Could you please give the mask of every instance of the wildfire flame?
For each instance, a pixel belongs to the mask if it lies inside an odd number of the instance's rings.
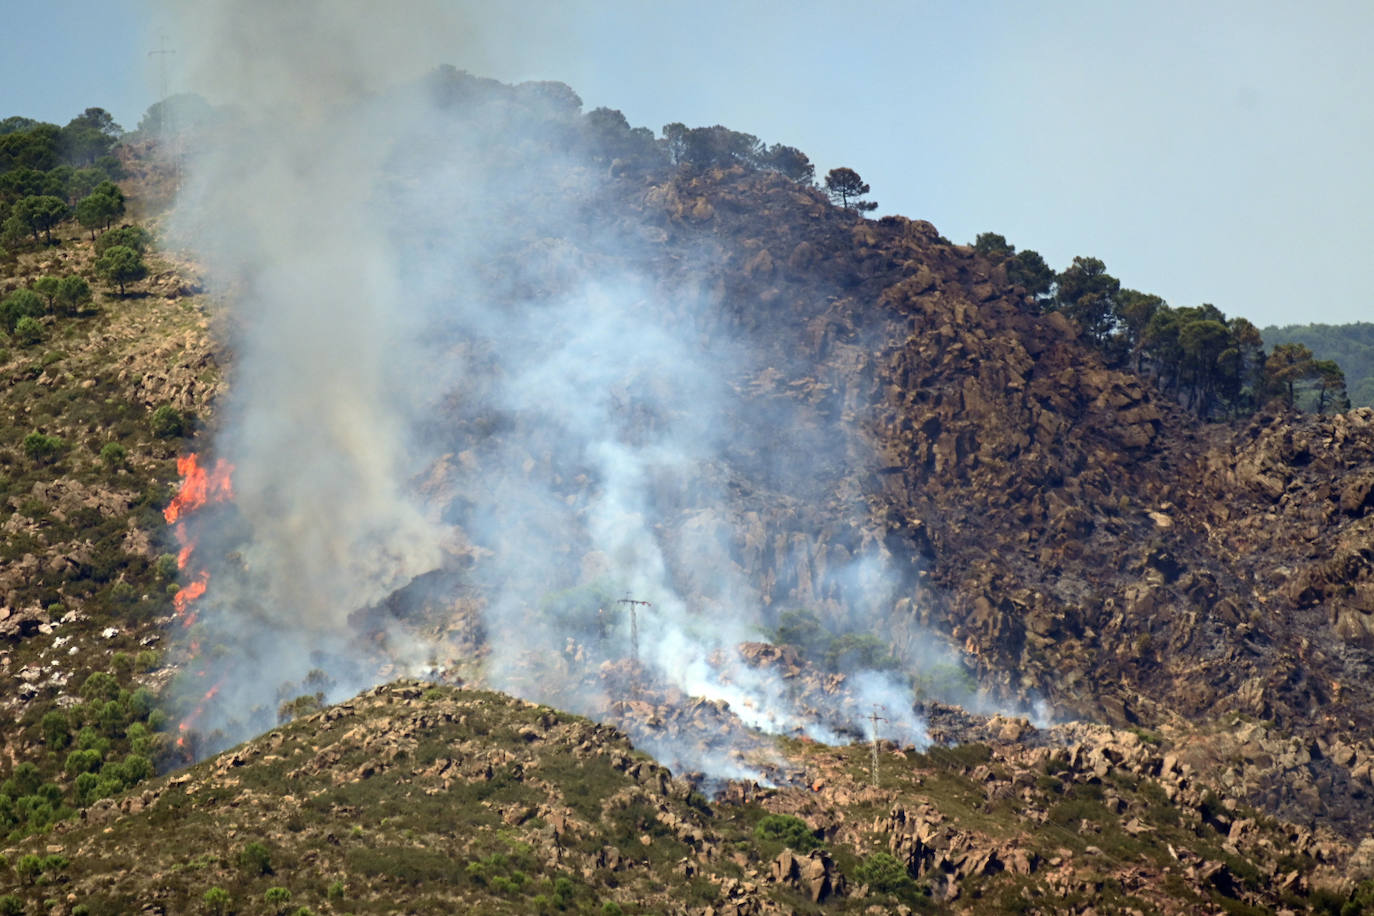
[[[207,705],[218,693],[221,685],[216,682],[204,695],[194,710],[179,723],[178,728],[179,734],[176,743],[178,748],[186,748],[188,736],[196,721],[203,713]],[[204,675],[203,671],[199,674]]]
[[[208,503],[220,503],[233,499],[232,480],[233,466],[222,459],[217,459],[211,468],[203,467],[195,453],[189,453],[176,461],[181,483],[177,493],[163,512],[167,523],[175,526],[175,534],[181,546],[177,555],[178,570],[188,570],[197,542],[187,530],[186,517]],[[209,570],[197,569],[173,597],[174,613],[184,629],[192,628],[198,616],[191,606],[207,592],[210,576]],[[217,683],[206,691],[198,705],[178,725],[177,747],[187,749],[189,735],[196,722],[219,691],[221,685]],[[192,639],[190,647],[192,661],[199,653],[199,642]],[[204,678],[207,672],[200,670],[196,676]]]
[[[185,514],[201,507],[207,502],[221,502],[233,499],[231,476],[234,467],[222,459],[218,459],[212,468],[208,469],[200,466],[196,453],[189,453],[177,459],[177,470],[182,479],[178,493],[164,510],[164,516],[168,524],[177,523]]]
[[[190,603],[201,597],[208,588],[208,573],[202,571],[194,581],[179,589],[172,599],[178,617],[184,615]]]

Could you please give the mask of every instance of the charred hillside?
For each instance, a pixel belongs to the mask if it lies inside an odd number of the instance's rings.
[[[1293,774],[1351,817],[1366,820],[1369,632],[1368,467],[1374,427],[1365,412],[1310,419],[1268,412],[1234,425],[1201,422],[1136,373],[1104,365],[1102,354],[1063,313],[1044,313],[1001,263],[945,239],[930,224],[891,216],[875,222],[833,204],[783,152],[723,128],[669,131],[660,142],[602,110],[582,115],[575,94],[557,83],[510,87],[443,70],[422,88],[433,117],[400,127],[378,173],[396,251],[376,263],[406,276],[404,313],[377,315],[426,340],[406,353],[425,373],[348,379],[381,425],[416,408],[415,394],[390,403],[376,393],[423,386],[413,438],[380,443],[395,472],[362,488],[389,491],[407,461],[420,487],[409,515],[377,518],[370,504],[354,545],[338,543],[358,514],[309,520],[319,544],[281,540],[280,500],[253,512],[254,494],[310,493],[314,482],[282,469],[270,448],[228,457],[244,471],[236,525],[260,551],[298,558],[278,572],[228,565],[213,580],[234,583],[236,607],[201,615],[231,665],[205,683],[247,684],[232,660],[272,657],[304,678],[303,646],[356,630],[404,669],[435,661],[532,698],[607,717],[636,682],[595,673],[632,655],[623,595],[659,606],[643,619],[643,687],[658,676],[667,691],[766,708],[790,702],[776,684],[723,679],[721,662],[744,640],[796,641],[811,626],[837,674],[880,678],[880,696],[838,705],[896,704],[914,677],[920,698],[975,702],[975,683],[999,702],[1151,727],[1241,714],[1309,738],[1316,763]],[[379,465],[311,415],[293,414],[301,429],[286,440],[346,480]],[[316,262],[334,271],[331,231],[309,219],[287,237],[311,246],[283,265],[267,249],[262,269],[293,289]],[[291,348],[287,338],[256,339],[253,316],[288,307],[261,281],[237,330],[246,366]],[[330,557],[381,539],[370,573],[340,593]],[[264,727],[262,699],[224,699],[221,740]],[[277,433],[280,398],[241,382],[236,413]],[[1246,780],[1242,795],[1296,812],[1288,793]],[[669,740],[649,747],[672,766],[711,769]],[[302,624],[254,616],[283,601],[312,608]],[[299,349],[310,353],[316,318],[301,314]],[[673,670],[707,671],[706,684],[673,678]],[[841,734],[864,734],[853,718],[829,724]],[[809,720],[769,709],[791,731]],[[316,383],[284,373],[274,389]],[[254,226],[248,209],[226,220]]]
[[[851,464],[831,491],[860,494],[868,512],[838,542],[880,541],[916,575],[934,584],[911,603],[911,613],[959,642],[1008,696],[1042,695],[1058,706],[1118,723],[1208,720],[1230,712],[1272,720],[1327,744],[1357,738],[1369,723],[1369,541],[1374,419],[1366,410],[1326,418],[1267,412],[1241,424],[1200,423],[1132,373],[1108,369],[1063,315],[1039,315],[999,269],[917,220],[859,220],[778,177],[733,170],[673,178],[629,197],[676,245],[719,245],[717,276],[729,323],[776,342],[774,389],[816,410],[846,413],[864,428],[878,460]],[[1349,790],[1365,796],[1367,765]],[[830,542],[817,540],[807,555],[823,558]]]

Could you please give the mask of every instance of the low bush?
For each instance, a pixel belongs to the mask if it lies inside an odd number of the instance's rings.
[[[45,434],[38,431],[34,431],[25,437],[22,444],[25,454],[32,460],[41,464],[49,463],[59,456],[66,446],[65,442],[59,437]]]
[[[246,873],[253,876],[267,875],[273,873],[270,850],[262,843],[254,841],[247,843],[239,853],[238,862]]]
[[[856,881],[867,885],[873,890],[883,893],[895,894],[914,889],[914,882],[901,862],[889,853],[880,851],[872,854],[855,868],[854,877]]]
[[[150,428],[154,436],[161,438],[171,438],[183,436],[185,430],[185,421],[181,413],[169,405],[162,405],[153,412],[150,419]]]
[[[805,853],[820,847],[821,842],[806,822],[794,816],[786,815],[770,814],[761,819],[755,829],[755,836],[759,839],[780,844],[797,852]]]
[[[22,345],[30,346],[43,340],[46,335],[42,324],[34,318],[26,316],[18,320],[13,331],[13,338]]]

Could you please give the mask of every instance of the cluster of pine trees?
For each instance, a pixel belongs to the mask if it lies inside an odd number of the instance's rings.
[[[1264,327],[1261,332],[1263,339],[1270,344],[1292,344],[1304,347],[1318,358],[1334,361],[1344,370],[1352,405],[1374,407],[1374,322],[1358,322],[1344,325],[1313,324]],[[1310,409],[1314,403],[1309,394],[1304,400],[1304,406]]]
[[[109,227],[124,213],[124,197],[114,182],[123,176],[122,164],[112,151],[123,131],[106,110],[90,107],[63,127],[16,116],[0,120],[0,246],[10,250],[29,244],[51,243],[52,228],[74,215],[92,233]]]
[[[127,284],[141,279],[148,272],[141,258],[148,243],[146,230],[136,229],[110,230],[125,212],[126,197],[114,181],[125,176],[121,160],[113,153],[124,131],[103,108],[88,108],[63,127],[16,115],[0,120],[0,261],[12,258],[21,250],[54,244],[53,229],[73,218],[97,241],[97,271],[123,294]],[[16,290],[0,303],[0,324],[11,336],[20,331],[21,344],[34,335],[32,319],[62,307],[72,314],[92,298],[82,277],[43,277],[30,288]]]
[[[1229,318],[1212,304],[1174,308],[1159,296],[1123,287],[1098,258],[1077,256],[1065,271],[1055,274],[1035,251],[1018,252],[1002,235],[982,232],[974,241],[974,250],[1005,267],[1009,281],[1024,288],[1028,300],[1042,311],[1059,311],[1076,323],[1085,339],[1101,352],[1108,364],[1152,377],[1163,391],[1203,418],[1246,415],[1276,398],[1289,406],[1306,406],[1319,412],[1349,408],[1344,371],[1333,359],[1317,359],[1309,348],[1296,343],[1280,343],[1266,353],[1263,337],[1254,324],[1242,317]]]

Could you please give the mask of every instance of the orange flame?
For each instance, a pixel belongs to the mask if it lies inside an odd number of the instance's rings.
[[[233,498],[231,478],[233,467],[222,459],[217,459],[212,468],[202,468],[195,453],[190,453],[177,459],[177,469],[182,478],[180,489],[163,512],[168,524],[176,524],[176,538],[182,545],[177,555],[178,569],[187,570],[196,545],[183,522],[185,517],[208,502],[219,503]],[[188,630],[196,623],[197,613],[190,606],[207,592],[210,575],[206,569],[198,569],[189,583],[178,589],[173,598],[175,613],[183,628]],[[219,691],[221,685],[217,683],[205,693],[193,711],[179,723],[176,746],[185,749],[196,722]],[[189,647],[193,661],[199,655],[200,647],[198,640],[192,640]],[[205,671],[198,671],[196,677],[205,677]]]
[[[188,734],[194,726],[195,722],[203,713],[207,705],[219,692],[221,684],[217,683],[204,694],[202,699],[195,709],[179,723],[178,728],[179,736],[176,742],[177,748],[185,748]]]
[[[182,478],[180,489],[164,511],[164,517],[169,524],[175,523],[188,512],[198,509],[207,502],[222,502],[233,498],[231,476],[234,467],[222,459],[217,459],[212,469],[207,469],[200,466],[196,452],[177,458],[177,469]]]
[[[183,615],[189,604],[202,596],[206,591],[208,586],[209,574],[203,571],[198,574],[197,578],[177,591],[173,598],[173,604],[178,616]]]

